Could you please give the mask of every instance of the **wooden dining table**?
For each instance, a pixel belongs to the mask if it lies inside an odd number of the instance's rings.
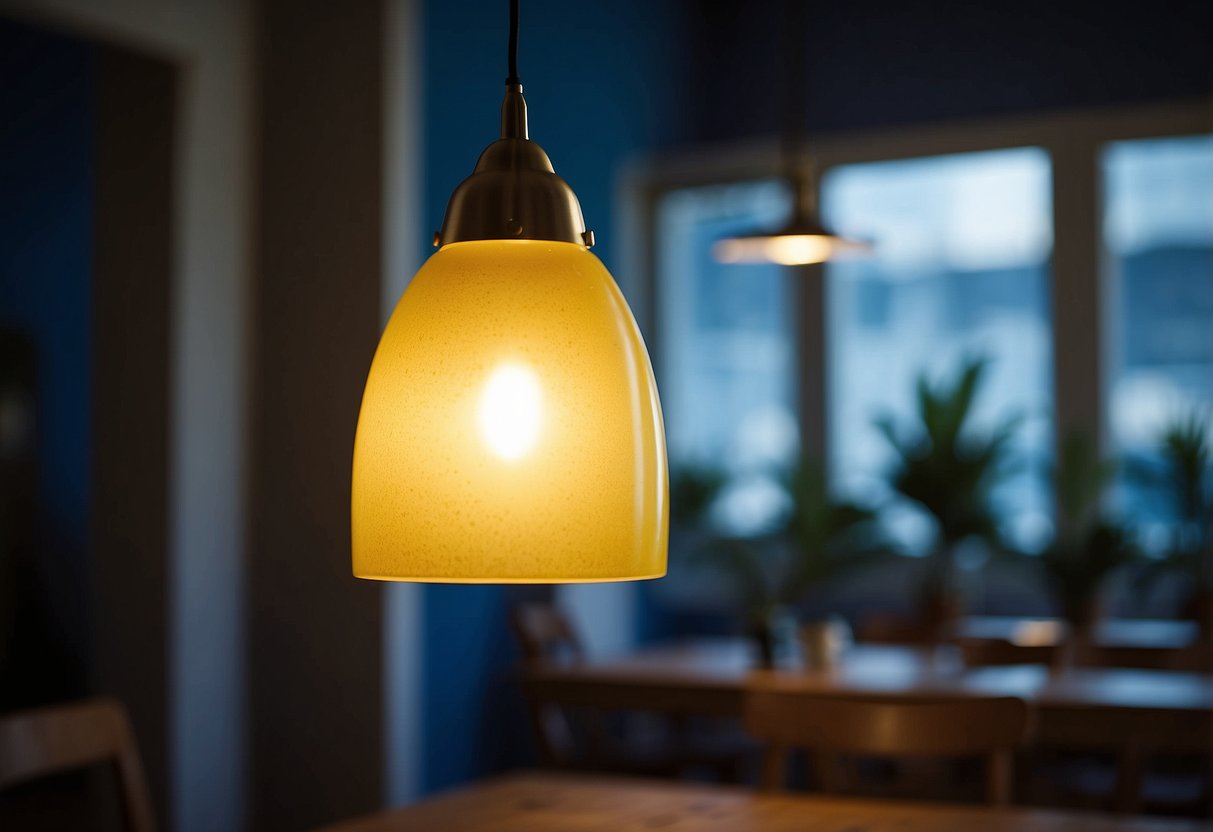
[[[1197,643],[1200,635],[1199,625],[1194,621],[1170,619],[1131,619],[1105,618],[1098,621],[1090,635],[1092,646],[1108,650],[1163,653],[1187,649]],[[1062,619],[1047,617],[1028,618],[1007,616],[967,616],[960,619],[954,628],[953,635],[958,638],[999,640],[1022,646],[1057,646],[1067,637],[1068,627]]]
[[[328,832],[447,832],[654,832],[723,832],[728,829],[749,832],[1018,832],[1193,832],[1210,828],[1201,822],[1043,810],[846,799],[820,796],[764,794],[738,787],[555,774],[519,773],[485,781],[399,809],[362,817],[324,828]]]
[[[1196,621],[1165,619],[1126,619],[1107,618],[1099,620],[1081,642],[1085,663],[1112,667],[1208,671],[1213,670],[1213,652],[1201,640],[1201,630]],[[964,645],[975,654],[991,657],[1001,656],[996,662],[1020,661],[1024,655],[1036,656],[1035,661],[1059,661],[1065,647],[1073,647],[1071,628],[1061,619],[1045,617],[1031,618],[988,616],[969,616],[957,620],[948,635],[951,640]]]
[[[1213,747],[1213,675],[1163,670],[1081,667],[1058,671],[1039,664],[966,668],[958,652],[946,645],[932,648],[862,644],[853,646],[829,669],[808,670],[792,661],[771,671],[757,668],[755,648],[745,639],[718,638],[688,640],[645,648],[627,655],[569,664],[537,664],[523,670],[523,682],[531,695],[546,702],[610,709],[740,717],[747,690],[756,685],[838,694],[884,692],[905,694],[1017,696],[1029,704],[1035,741],[1118,750],[1129,748],[1206,751]]]

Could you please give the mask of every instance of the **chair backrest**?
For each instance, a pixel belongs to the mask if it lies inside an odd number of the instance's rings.
[[[919,620],[896,615],[876,614],[861,619],[855,627],[855,641],[867,643],[911,645],[929,645],[935,643],[939,638],[938,628]]]
[[[550,603],[527,602],[515,605],[511,611],[511,623],[527,662],[533,664],[545,662],[579,662],[584,657],[581,644],[571,622],[563,610]],[[569,765],[580,756],[581,735],[597,736],[600,727],[595,723],[571,713],[564,707],[547,701],[526,685],[524,689],[540,754],[545,764],[559,766]]]
[[[791,690],[755,689],[748,694],[745,716],[746,727],[753,736],[768,743],[762,786],[779,790],[784,784],[787,752],[797,748],[817,753],[822,788],[836,791],[840,784],[825,761],[834,754],[879,757],[985,757],[987,761],[987,799],[999,805],[1010,801],[1013,752],[1025,731],[1026,707],[1023,701],[1009,697],[931,697],[876,694],[840,695]]]
[[[112,699],[95,699],[71,704],[32,709],[0,717],[0,790],[25,782],[107,762],[115,766],[121,788],[123,805],[128,825],[132,832],[153,832],[155,825],[149,792],[129,721],[121,704]]]
[[[970,667],[1015,665],[1022,664],[1039,664],[1052,665],[1057,659],[1058,647],[1052,644],[1036,645],[1027,645],[1017,644],[1007,639],[989,638],[963,638],[956,641],[962,655],[965,665]]]
[[[565,612],[553,604],[541,603],[523,603],[515,606],[512,611],[512,625],[528,662],[560,660],[579,661],[583,658],[583,651],[575,630]]]
[[[1106,646],[1071,640],[1057,644],[1033,645],[1016,644],[1008,640],[989,638],[955,640],[967,667],[1025,664],[1041,664],[1060,669],[1071,667],[1097,667],[1157,669],[1204,673],[1213,672],[1213,649],[1208,642],[1199,642],[1180,648],[1164,649],[1128,646]]]

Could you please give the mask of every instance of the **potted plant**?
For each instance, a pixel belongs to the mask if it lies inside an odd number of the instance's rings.
[[[1086,435],[1072,431],[1064,440],[1059,461],[1053,466],[1052,477],[1058,508],[1058,529],[1049,545],[1041,553],[1040,562],[1057,605],[1070,630],[1069,650],[1076,650],[1086,643],[1099,615],[1099,597],[1108,577],[1116,570],[1134,561],[1138,552],[1129,529],[1105,516],[1102,503],[1104,492],[1116,471],[1116,463],[1100,458]]]
[[[1184,607],[1185,616],[1198,621],[1206,637],[1213,632],[1213,450],[1210,446],[1209,425],[1195,412],[1175,421],[1164,430],[1159,450],[1164,464],[1161,472],[1150,478],[1171,505],[1174,519],[1169,541],[1162,558],[1147,567],[1144,579],[1148,584],[1158,573],[1178,571],[1188,576],[1192,591]]]
[[[1004,418],[989,430],[979,432],[972,425],[973,406],[989,365],[983,357],[966,359],[955,375],[933,384],[925,374],[919,376],[916,387],[917,414],[909,421],[886,416],[875,421],[897,457],[889,473],[890,486],[898,493],[923,508],[935,521],[936,535],[927,558],[926,573],[921,590],[923,624],[937,637],[962,612],[956,573],[956,549],[964,542],[978,538],[998,550],[1001,546],[997,521],[991,506],[991,492],[1007,468],[1010,443],[1020,423],[1019,417]]]
[[[763,666],[773,666],[778,643],[788,639],[795,624],[791,612],[815,588],[845,572],[868,563],[887,550],[876,523],[874,510],[830,496],[823,467],[813,460],[803,460],[778,477],[788,497],[788,510],[774,531],[754,538],[726,538],[710,550],[713,560],[727,572],[742,603],[748,629],[758,641]]]

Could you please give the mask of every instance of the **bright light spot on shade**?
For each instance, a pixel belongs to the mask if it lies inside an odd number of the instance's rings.
[[[489,378],[480,397],[479,412],[479,425],[483,439],[495,454],[507,460],[518,460],[531,451],[539,437],[542,420],[542,393],[537,375],[527,367],[515,364],[507,364],[498,367]]]
[[[867,246],[836,237],[816,234],[776,235],[761,237],[739,237],[720,240],[713,247],[713,256],[721,263],[773,263],[781,265],[804,265],[824,262],[839,254],[865,250]]]

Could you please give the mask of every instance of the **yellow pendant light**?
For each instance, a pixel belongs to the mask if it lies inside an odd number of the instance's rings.
[[[352,488],[353,573],[359,577],[384,580],[468,583],[596,582],[655,578],[665,574],[668,530],[668,471],[660,404],[647,352],[630,310],[607,269],[589,249],[594,244],[573,191],[555,173],[544,151],[528,138],[526,107],[516,69],[517,1],[511,3],[510,72],[502,114],[502,138],[485,149],[473,173],[452,194],[434,255],[423,265],[400,300],[381,339],[366,383],[355,441]]]

